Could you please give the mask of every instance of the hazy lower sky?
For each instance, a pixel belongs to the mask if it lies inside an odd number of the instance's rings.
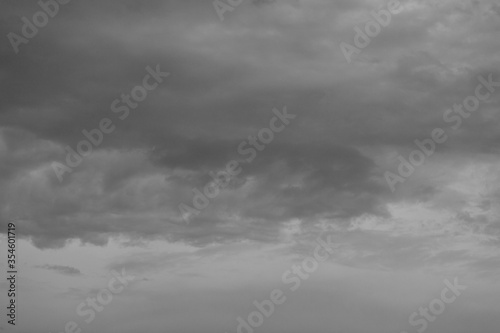
[[[500,114],[500,4],[494,0],[402,0],[397,12],[369,38],[364,31],[372,10],[388,9],[386,0],[247,0],[239,1],[183,0],[74,0],[48,9],[46,25],[26,27],[43,18],[38,2],[5,0],[0,6],[0,248],[2,277],[6,275],[7,223],[16,222],[18,281],[17,326],[8,325],[6,313],[8,283],[3,277],[0,283],[2,304],[0,332],[63,333],[68,322],[76,323],[72,333],[161,333],[237,333],[238,317],[246,319],[277,288],[287,299],[253,331],[257,333],[418,333],[497,333],[500,326]],[[115,279],[113,271],[135,276],[88,324],[77,309],[86,299],[95,297]],[[408,318],[442,296],[446,280],[467,286],[433,321],[415,326]],[[241,169],[204,208],[193,214],[195,190],[203,187],[233,160]],[[335,249],[297,287],[283,278],[314,255],[318,237],[330,237]],[[83,132],[112,127],[90,153],[68,172],[68,148],[76,151],[86,137]],[[416,140],[430,142],[435,128],[447,137],[429,156],[416,152]],[[407,159],[425,157],[408,177],[401,175],[401,158]],[[458,111],[456,104],[478,100],[478,90],[483,97],[475,111]],[[358,48],[347,60],[340,44]],[[192,208],[191,213],[181,213],[182,204]],[[399,178],[391,188],[388,176]]]

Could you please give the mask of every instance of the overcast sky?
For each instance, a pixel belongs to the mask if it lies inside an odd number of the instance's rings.
[[[282,290],[287,299],[254,331],[258,333],[416,333],[419,326],[410,325],[409,316],[442,295],[446,280],[457,280],[468,288],[424,329],[429,333],[497,333],[500,326],[500,131],[500,84],[485,86],[483,82],[500,82],[500,4],[494,0],[401,0],[400,8],[368,43],[346,59],[341,42],[356,47],[355,28],[364,29],[372,10],[388,8],[386,0],[245,0],[237,6],[215,8],[211,0],[74,0],[64,5],[30,38],[23,37],[23,16],[33,23],[33,15],[43,9],[34,1],[4,1],[0,6],[0,207],[2,272],[6,272],[6,223],[15,221],[19,264],[17,326],[9,325],[3,310],[0,331],[63,333],[67,322],[74,321],[82,332],[121,333],[150,332],[237,333],[238,317],[246,318],[256,308],[252,302],[268,299],[273,288]],[[76,312],[77,306],[106,287],[116,270],[136,277],[89,323]],[[317,237],[332,237],[335,249],[294,292],[282,279],[285,272],[314,254]],[[237,162],[240,170],[203,209],[194,212],[193,197],[232,160]],[[447,139],[435,144],[435,152],[425,158],[409,177],[400,175],[399,167],[418,147],[414,141],[432,138],[433,129],[442,129]],[[67,165],[68,147],[76,151],[84,133],[102,127],[110,129],[75,168]],[[453,107],[476,93],[479,84],[483,97],[476,111],[460,115]],[[138,87],[152,87],[142,101],[121,100]],[[270,141],[251,148],[251,138],[268,136],[275,124]],[[3,278],[0,287],[3,301],[9,287]],[[180,212],[183,204],[193,208],[191,213]],[[12,42],[12,32],[25,42]]]

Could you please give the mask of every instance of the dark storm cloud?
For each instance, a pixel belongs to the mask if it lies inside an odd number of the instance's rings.
[[[404,150],[442,123],[442,112],[474,91],[476,75],[494,72],[500,63],[493,57],[481,57],[476,63],[465,63],[464,58],[498,46],[494,33],[499,17],[490,10],[483,24],[470,29],[470,48],[454,33],[440,35],[440,29],[452,28],[456,16],[467,25],[480,10],[470,6],[461,11],[452,6],[440,7],[441,16],[424,10],[420,20],[403,11],[363,53],[366,57],[347,67],[337,43],[352,37],[354,22],[342,19],[364,8],[371,10],[373,6],[363,1],[267,2],[263,5],[237,8],[230,22],[219,22],[209,1],[85,1],[61,5],[60,13],[15,55],[5,37],[1,48],[0,87],[4,94],[0,104],[1,143],[2,221],[22,215],[25,233],[40,247],[62,246],[70,238],[103,245],[111,235],[121,234],[184,240],[197,245],[246,238],[262,241],[276,241],[283,223],[291,219],[349,218],[365,214],[387,216],[386,203],[415,198],[429,198],[440,192],[440,186],[430,183],[396,197],[390,195],[382,176],[384,171],[371,152],[384,149]],[[208,172],[218,170],[238,155],[237,145],[269,124],[272,109],[286,106],[298,118],[254,159],[220,196],[187,226],[179,217],[178,203],[192,201],[192,187],[202,187],[209,181]],[[105,136],[101,146],[59,184],[49,163],[65,160],[64,145],[73,147],[84,138],[80,131],[96,128],[104,116],[113,120],[117,131]],[[466,154],[479,148],[488,152],[497,140],[498,115],[472,117],[444,148]],[[141,83],[147,66],[157,65],[172,74],[121,122],[110,109],[111,102]],[[7,19],[0,26],[2,34],[22,29],[18,16],[30,16],[38,6],[16,4],[0,14]],[[498,107],[498,97],[494,97],[486,108]],[[420,50],[428,42],[432,47]],[[136,151],[147,148],[146,154]]]

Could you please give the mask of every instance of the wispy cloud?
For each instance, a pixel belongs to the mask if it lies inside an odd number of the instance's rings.
[[[74,276],[83,275],[79,269],[73,267],[61,265],[54,265],[44,264],[46,265],[42,265],[36,266],[36,267],[57,272],[64,275]]]

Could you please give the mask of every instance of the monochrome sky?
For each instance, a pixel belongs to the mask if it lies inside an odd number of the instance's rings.
[[[355,26],[363,28],[371,10],[386,7],[385,0],[308,0],[244,1],[220,21],[211,0],[75,0],[59,7],[59,13],[15,54],[7,35],[10,31],[21,35],[23,15],[30,19],[40,8],[35,1],[5,1],[0,6],[0,207],[2,271],[6,272],[6,224],[16,220],[19,257],[19,323],[14,332],[63,332],[66,321],[76,321],[84,332],[188,332],[195,333],[236,332],[237,318],[255,310],[252,301],[266,299],[273,288],[290,289],[280,280],[283,272],[313,253],[316,237],[333,234],[338,248],[280,307],[255,332],[277,333],[328,332],[413,333],[407,317],[440,295],[444,279],[459,278],[468,288],[426,331],[432,333],[498,333],[500,294],[500,178],[500,88],[454,131],[443,119],[444,112],[474,93],[480,75],[500,81],[500,4],[493,0],[405,0],[392,20],[349,65],[339,46],[342,41],[354,45]],[[200,214],[183,221],[178,204],[192,204],[193,188],[201,188],[231,160],[242,160],[238,145],[269,125],[274,108],[297,116],[263,149]],[[386,170],[397,174],[399,154],[406,158],[416,147],[414,141],[429,138],[434,128],[443,128],[449,138],[393,192],[384,178]],[[74,149],[83,138],[82,130],[97,129],[102,118],[111,118],[116,129],[76,168],[59,181],[51,164],[65,162],[67,145]],[[112,271],[123,269],[137,278],[87,325],[74,311],[80,303],[107,285]],[[112,102],[142,82],[147,66],[171,73],[122,121],[110,108]],[[3,312],[0,330],[10,331]],[[1,280],[0,289],[4,299],[8,282]]]

